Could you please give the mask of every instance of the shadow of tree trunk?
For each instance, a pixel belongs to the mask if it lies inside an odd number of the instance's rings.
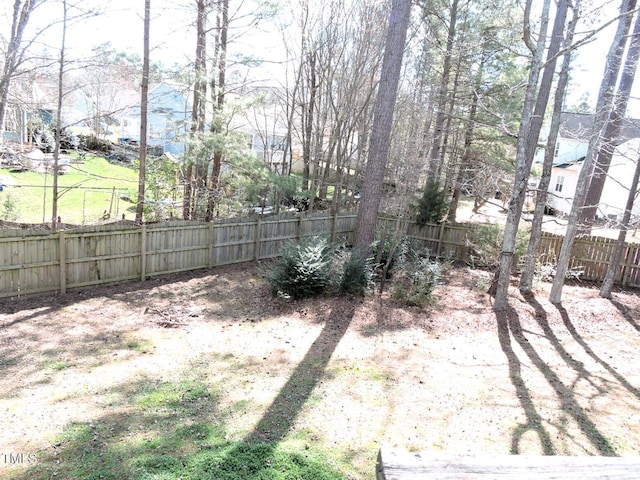
[[[276,443],[284,439],[293,426],[300,412],[323,376],[331,357],[348,328],[353,317],[356,303],[355,301],[349,304],[347,312],[332,312],[318,338],[314,341],[302,362],[298,365],[287,382],[267,410],[252,432],[247,436],[246,441]]]
[[[633,317],[630,312],[630,310],[627,306],[620,302],[612,299],[609,299],[612,304],[616,307],[623,316],[631,325],[634,328],[640,333],[640,325]]]
[[[539,438],[543,451],[545,455],[553,455],[556,453],[550,436],[543,424],[543,420],[541,416],[538,412],[530,392],[526,385],[521,373],[522,366],[520,361],[511,344],[511,335],[509,329],[509,316],[518,316],[511,308],[504,311],[497,311],[496,315],[498,330],[498,337],[502,350],[507,358],[509,369],[509,375],[525,414],[527,422],[516,426],[513,434],[510,451],[511,454],[520,454],[520,442],[523,436],[529,431],[535,432]]]
[[[637,398],[640,399],[640,389],[639,389],[633,385],[610,365],[598,356],[580,335],[575,328],[571,321],[566,309],[560,305],[555,306],[558,310],[565,326],[573,338],[584,350],[588,355],[605,369],[625,388]]]
[[[519,369],[520,363],[515,354],[511,349],[505,351],[505,345],[511,335],[538,370],[545,378],[556,394],[560,403],[560,408],[567,416],[572,418],[587,439],[597,450],[601,455],[610,456],[616,456],[615,451],[606,437],[600,433],[596,426],[576,399],[572,390],[565,385],[557,374],[545,362],[529,342],[523,332],[517,313],[509,308],[506,315],[502,317],[498,317],[500,342],[509,360],[511,371],[513,363]],[[541,439],[545,454],[552,454],[554,449],[551,443],[547,447],[545,442],[551,442],[548,432],[538,423],[541,419],[535,408],[531,409],[534,404],[530,396],[523,403],[528,419],[527,427],[536,429]],[[524,384],[518,370],[516,378],[512,375],[512,381],[517,381],[514,385],[519,393],[529,393],[520,383]],[[523,434],[517,432],[518,436],[514,435],[515,446]]]

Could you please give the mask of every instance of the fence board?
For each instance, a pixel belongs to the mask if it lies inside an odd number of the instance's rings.
[[[39,231],[37,236],[29,237],[23,235],[0,239],[0,298],[22,295],[27,295],[58,290],[59,286],[59,254],[57,237],[49,235],[44,237]]]

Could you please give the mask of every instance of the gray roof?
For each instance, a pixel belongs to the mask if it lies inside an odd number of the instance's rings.
[[[594,114],[588,114],[563,112],[561,115],[560,136],[564,138],[578,139],[588,141],[594,122]],[[640,138],[640,119],[624,119],[616,145],[634,138]]]

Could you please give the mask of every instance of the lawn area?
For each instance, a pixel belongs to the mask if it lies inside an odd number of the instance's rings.
[[[633,456],[640,455],[640,297],[635,291],[615,292],[613,301],[602,299],[589,285],[567,285],[560,308],[547,302],[549,284],[539,284],[530,298],[511,290],[510,311],[496,315],[485,292],[490,280],[488,272],[455,267],[437,290],[438,303],[424,308],[401,306],[387,296],[320,298],[297,301],[273,300],[257,266],[245,264],[109,287],[0,303],[0,414],[3,420],[0,439],[5,462],[0,464],[0,477],[15,480],[73,479],[218,479],[326,479],[363,480],[373,478],[377,451],[383,445],[414,451],[427,450],[460,454],[532,454]]]
[[[137,191],[138,172],[134,169],[109,163],[106,159],[97,157],[86,157],[84,163],[69,165],[68,172],[58,177],[60,196],[58,206],[58,213],[64,223],[80,225],[101,223],[105,212],[110,213],[110,220],[121,219],[124,213],[126,219],[133,220],[136,214],[127,210],[133,204],[120,199],[121,195],[130,194],[134,199]],[[7,201],[14,204],[12,210],[18,217],[10,220],[22,223],[35,223],[50,222],[52,203],[52,175],[30,171],[13,171],[3,167],[0,171],[1,182],[7,186],[0,194],[0,212],[6,212]]]

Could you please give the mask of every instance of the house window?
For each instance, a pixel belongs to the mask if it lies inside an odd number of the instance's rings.
[[[556,143],[555,147],[554,156],[557,157],[558,157],[560,148],[560,144],[558,143]]]
[[[555,190],[557,192],[562,192],[564,181],[564,177],[562,176],[558,176],[556,181]]]

